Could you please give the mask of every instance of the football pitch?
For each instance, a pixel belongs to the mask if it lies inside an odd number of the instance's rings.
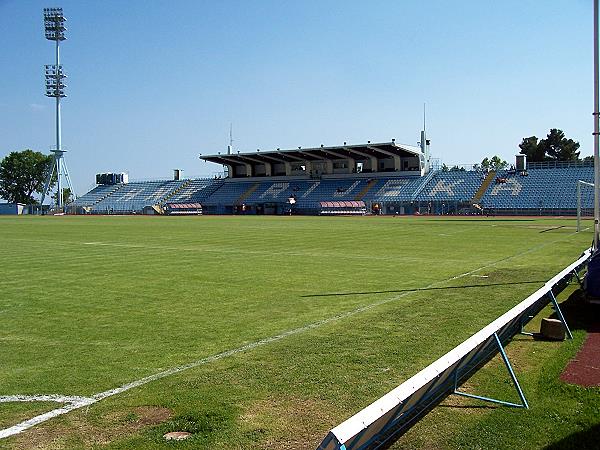
[[[584,222],[584,231],[575,233],[575,219],[402,217],[277,217],[273,216],[125,217],[64,216],[60,217],[0,217],[0,355],[0,396],[21,396],[20,401],[0,402],[0,430],[64,406],[51,396],[71,397],[83,405],[0,441],[0,448],[160,448],[167,445],[161,435],[175,429],[192,432],[191,438],[168,446],[223,449],[270,448],[316,448],[327,431],[392,389],[514,306],[579,256],[592,240],[591,221]],[[550,446],[587,424],[569,420],[569,409],[600,400],[597,390],[569,391],[547,419],[539,376],[560,372],[559,365],[574,356],[586,333],[575,329],[575,342],[522,344],[513,348],[518,376],[521,369],[525,393],[533,395],[532,412],[487,406],[467,411],[473,400],[456,399],[430,414],[395,445],[406,447],[489,447],[524,444],[530,448]],[[514,395],[500,368],[491,361],[470,387],[492,390],[500,397]],[[526,430],[539,427],[539,436],[509,436],[517,423]]]

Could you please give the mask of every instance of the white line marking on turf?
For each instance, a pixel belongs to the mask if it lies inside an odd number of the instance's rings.
[[[63,407],[55,409],[22,422],[18,424],[0,431],[0,439],[23,432],[27,429],[44,422],[59,415],[93,404],[97,401],[89,397],[71,396],[64,396],[53,394],[47,395],[18,395],[0,396],[0,403],[15,402],[52,402],[67,403]]]
[[[364,255],[359,254],[343,255],[332,253],[322,252],[324,251],[314,252],[305,250],[301,251],[293,251],[277,252],[269,250],[251,250],[235,248],[215,248],[211,246],[199,244],[197,247],[187,247],[159,245],[137,244],[109,242],[69,242],[70,244],[83,245],[90,245],[102,247],[117,248],[125,248],[155,251],[168,251],[191,252],[214,253],[221,254],[226,253],[244,255],[255,255],[259,256],[263,255],[274,256],[306,256],[323,257],[325,256],[372,260],[392,260],[397,258],[394,256]],[[417,258],[410,258],[403,255],[403,260],[417,260]]]
[[[93,399],[87,397],[73,396],[66,396],[55,394],[48,394],[44,395],[14,395],[0,396],[0,403],[15,402],[49,402],[70,403],[89,402],[93,402]]]
[[[253,342],[248,344],[197,360],[187,364],[171,368],[123,385],[119,387],[95,394],[91,398],[85,397],[68,397],[81,399],[81,402],[74,402],[62,407],[37,416],[10,427],[0,430],[0,439],[20,433],[34,426],[56,417],[92,404],[104,399],[157,380],[231,356],[284,339],[284,338],[318,328],[324,325],[362,313],[412,294],[419,291],[410,291],[357,308],[301,327],[286,331],[280,334]],[[576,234],[576,231],[564,237],[532,248],[511,256],[505,257],[465,273],[439,281],[431,283],[423,288],[425,289],[464,277],[507,260],[513,259],[568,238]]]

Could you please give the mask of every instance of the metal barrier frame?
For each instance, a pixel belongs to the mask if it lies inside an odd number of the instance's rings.
[[[520,303],[427,367],[361,411],[331,430],[319,446],[317,450],[356,450],[384,448],[405,432],[447,396],[454,393],[464,395],[456,389],[499,352],[500,352],[522,401],[521,405],[469,394],[467,396],[511,406],[528,408],[528,404],[502,347],[514,336],[522,332],[523,326],[551,302],[569,337],[572,336],[556,300],[555,296],[565,288],[573,275],[580,281],[578,272],[587,262],[591,255],[591,248],[583,253],[581,257],[549,280],[543,286]]]

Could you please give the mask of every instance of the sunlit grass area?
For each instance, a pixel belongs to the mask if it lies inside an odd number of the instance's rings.
[[[175,367],[188,366],[48,421],[0,443],[8,448],[158,448],[164,446],[163,433],[184,429],[194,434],[177,446],[193,448],[315,448],[328,431],[445,353],[519,302],[580,255],[592,238],[590,230],[576,233],[574,219],[489,218],[301,217],[4,217],[0,218],[1,348],[0,395],[54,394],[91,397]],[[463,399],[439,408],[396,444],[400,446],[483,447],[482,434],[493,444],[496,435],[507,446],[543,447],[580,429],[568,413],[574,394],[558,382],[559,366],[575,354],[586,332],[577,329],[575,343],[536,343],[520,353],[525,367],[524,389],[551,380],[570,400],[549,415],[497,408],[465,412]],[[0,426],[6,427],[55,408],[55,404],[35,403],[0,403]],[[532,416],[541,430],[558,416],[565,425],[548,434],[510,439],[503,434],[516,420],[525,427]],[[510,384],[493,387],[504,374],[492,361],[472,383],[476,387],[510,391]],[[446,424],[456,421],[458,431],[450,433]],[[589,399],[599,400],[598,390],[591,390]]]

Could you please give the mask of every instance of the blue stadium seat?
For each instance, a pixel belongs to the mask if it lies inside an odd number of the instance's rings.
[[[307,212],[320,210],[320,202],[363,200],[367,205],[374,203],[419,202],[470,202],[475,198],[486,176],[480,171],[457,171],[437,171],[426,177],[412,176],[408,177],[388,176],[368,178],[363,176],[334,178],[273,180],[199,179],[176,181],[149,181],[96,187],[75,201],[74,205],[88,207],[95,213],[117,212],[122,213],[141,212],[144,207],[168,203],[199,203],[215,207],[213,211],[231,211],[232,207],[241,203],[248,205],[284,204],[293,196],[296,200],[296,208]],[[478,202],[485,208],[497,210],[574,210],[576,206],[576,180],[593,182],[593,166],[560,168],[530,169],[525,176],[512,170],[499,171]],[[582,207],[593,208],[593,189],[583,189]]]
[[[482,183],[484,176],[481,172],[475,171],[438,171],[435,175],[427,184],[417,197],[416,200],[421,201],[458,201],[462,202],[469,201],[474,197]]]
[[[141,212],[145,207],[159,204],[173,192],[183,185],[186,181],[144,181],[142,182],[134,182],[118,185],[121,186],[109,195],[93,205],[91,211],[96,213],[115,212],[129,213],[130,212]]]
[[[72,204],[74,206],[91,206],[97,203],[114,192],[119,189],[122,185],[116,184],[118,185],[99,185],[94,188],[90,191],[82,196],[76,199]]]
[[[496,181],[501,180],[502,182],[494,182],[489,186],[481,200],[482,207],[497,209],[575,209],[577,205],[576,185],[578,180],[593,183],[594,175],[593,167],[572,167],[568,168],[533,169],[526,171],[527,175],[523,177],[520,173],[498,172]],[[582,208],[593,208],[593,189],[583,189],[582,194]]]

